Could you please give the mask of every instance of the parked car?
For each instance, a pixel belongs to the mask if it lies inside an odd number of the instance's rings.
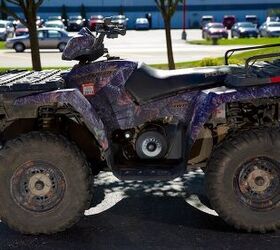
[[[118,25],[118,26],[123,28],[127,28],[127,23],[129,19],[127,18],[123,15],[115,15],[117,16],[113,16],[111,17],[112,23]]]
[[[234,25],[233,26],[231,30],[231,35],[233,39],[235,37],[240,38],[249,37],[253,37],[257,38],[259,34],[259,32],[257,28],[253,23],[249,22],[239,22]]]
[[[58,21],[48,21],[43,25],[47,28],[56,28],[66,30],[66,28],[62,21],[56,20]]]
[[[250,22],[253,23],[257,28],[259,25],[258,17],[255,15],[246,15],[245,18],[246,22]]]
[[[227,29],[231,29],[234,24],[236,23],[236,17],[232,15],[228,15],[224,16],[223,20],[223,24]]]
[[[62,21],[65,26],[67,26],[67,20],[63,19],[62,16],[49,16],[48,19],[48,21]]]
[[[59,49],[60,52],[64,51],[64,49],[67,43],[71,37],[69,35],[66,31],[62,29],[50,28],[40,28],[39,30],[38,28],[38,33],[39,45],[40,49]],[[25,49],[29,49],[30,45],[29,34],[24,36],[8,39],[7,39],[6,43],[6,47],[10,49],[15,49],[16,52],[24,52]]]
[[[137,18],[135,24],[135,29],[138,30],[149,30],[150,26],[149,22],[147,18]]]
[[[228,37],[228,32],[225,27],[224,27],[222,23],[209,23],[205,25],[202,31],[202,38],[206,39],[217,38],[223,38],[227,39]]]
[[[82,16],[70,16],[69,20],[68,21],[68,25],[67,30],[70,31],[78,31],[84,27],[85,25],[85,19],[82,18]]]
[[[279,22],[280,20],[280,18],[277,16],[269,16],[266,18],[266,22]]]
[[[280,37],[280,22],[266,22],[259,28],[260,36],[263,37]]]
[[[8,37],[12,37],[14,34],[14,27],[12,22],[3,20],[0,20],[0,40],[4,40],[5,41]]]
[[[95,16],[91,16],[90,20],[89,21],[89,29],[93,31],[97,30],[96,29],[96,26],[104,23],[103,19],[105,18],[101,15],[97,15]]]
[[[60,16],[49,16],[47,20],[50,21],[63,21],[62,17]]]
[[[209,23],[213,23],[214,21],[214,17],[209,15],[205,16],[203,16],[201,17],[200,26],[202,29]]]
[[[21,23],[17,23],[15,33],[16,36],[20,36],[27,35],[29,32],[28,28],[23,24]]]
[[[36,19],[36,24],[38,28],[39,28],[43,27],[44,21],[45,23],[44,19],[43,19],[39,16],[37,16]]]
[[[13,17],[12,16],[8,16],[7,18],[7,22],[8,21],[12,22],[13,25],[16,25],[17,24],[17,20]]]

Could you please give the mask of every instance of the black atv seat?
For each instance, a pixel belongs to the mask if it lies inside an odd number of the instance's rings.
[[[137,103],[143,103],[169,94],[187,90],[202,88],[213,87],[219,86],[223,85],[226,75],[230,72],[230,68],[227,66],[204,68],[187,69],[167,71],[168,70],[158,70],[150,67],[144,64],[140,64],[137,70],[134,71],[128,80],[126,84],[126,89],[133,97]]]

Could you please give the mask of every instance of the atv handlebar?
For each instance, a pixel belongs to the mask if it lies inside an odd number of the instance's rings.
[[[104,23],[98,26],[97,29],[97,34],[98,32],[101,36],[103,34],[107,36],[107,38],[112,38],[110,39],[118,38],[118,35],[120,35],[124,36],[126,33],[126,29],[123,25],[119,25],[118,23],[113,22],[111,17],[108,17],[104,19]]]

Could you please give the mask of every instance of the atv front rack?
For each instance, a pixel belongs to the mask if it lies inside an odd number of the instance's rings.
[[[64,80],[62,77],[63,72],[60,70],[53,70],[33,71],[17,70],[13,70],[0,74],[0,93],[6,92],[23,91],[49,91],[64,88],[65,84]]]

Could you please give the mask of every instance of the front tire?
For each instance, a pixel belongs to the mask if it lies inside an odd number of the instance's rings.
[[[91,197],[91,172],[84,156],[77,147],[70,143],[63,137],[45,133],[33,132],[28,134],[21,136],[14,140],[8,141],[4,147],[0,152],[0,216],[3,222],[13,229],[28,234],[49,234],[65,230],[77,222],[90,205]]]
[[[264,129],[262,130],[254,130],[241,133],[221,144],[213,154],[208,164],[206,176],[206,185],[209,199],[212,206],[225,221],[238,229],[249,231],[263,232],[275,230],[280,227],[280,135],[280,131],[276,129]]]

